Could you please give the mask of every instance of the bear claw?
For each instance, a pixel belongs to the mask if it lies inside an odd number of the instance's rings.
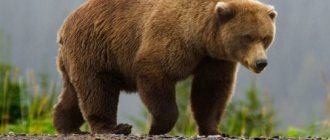
[[[120,134],[129,135],[131,133],[132,125],[126,124],[119,124],[114,128],[112,129],[110,133],[116,134]]]

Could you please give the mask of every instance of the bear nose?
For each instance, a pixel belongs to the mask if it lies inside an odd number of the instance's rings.
[[[267,65],[268,64],[267,59],[260,59],[256,61],[256,66],[258,70],[263,70]]]

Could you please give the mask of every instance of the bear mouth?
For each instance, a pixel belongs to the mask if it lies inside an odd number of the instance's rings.
[[[253,71],[257,74],[259,74],[265,69],[258,70],[260,69],[256,69]]]
[[[258,69],[259,68],[254,67],[253,69],[253,73],[254,71],[256,74],[260,74],[263,70],[264,72],[264,70],[266,67]]]

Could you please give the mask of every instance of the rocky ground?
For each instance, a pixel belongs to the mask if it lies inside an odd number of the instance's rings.
[[[207,137],[201,136],[192,137],[172,136],[167,135],[153,136],[142,136],[126,135],[128,136],[122,135],[89,135],[91,134],[85,135],[36,135],[14,134],[10,134],[8,135],[0,135],[0,140],[160,140],[158,139],[167,140],[219,140],[246,140],[244,139],[251,140],[324,140],[322,139],[327,140],[326,138],[314,138],[310,137],[304,138],[286,138],[277,136],[269,138],[265,137],[253,138],[234,137],[228,136],[211,136]]]

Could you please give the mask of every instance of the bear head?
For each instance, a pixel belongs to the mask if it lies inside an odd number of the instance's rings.
[[[213,24],[213,29],[214,33],[212,39],[213,44],[207,46],[207,51],[210,56],[215,58],[228,60],[241,63],[244,66],[250,70],[256,73],[260,73],[267,65],[267,56],[266,54],[267,50],[271,45],[274,39],[275,35],[275,20],[277,13],[273,6],[266,5],[255,0],[230,0],[226,1],[217,2],[213,12],[215,20],[215,24]]]

